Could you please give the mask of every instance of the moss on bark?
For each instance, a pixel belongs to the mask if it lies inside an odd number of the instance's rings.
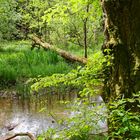
[[[104,13],[105,19],[105,26],[104,30],[106,38],[104,49],[111,49],[112,54],[114,58],[113,61],[112,65],[110,69],[110,75],[108,79],[105,84],[105,87],[106,91],[104,95],[106,100],[110,99],[114,99],[119,96],[122,97],[131,97],[132,93],[140,90],[140,13],[140,1],[138,0],[103,0],[101,1]]]

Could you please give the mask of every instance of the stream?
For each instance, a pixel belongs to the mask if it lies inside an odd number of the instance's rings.
[[[69,110],[67,110],[68,108],[65,104],[61,104],[60,101],[72,101],[75,97],[76,99],[76,94],[68,93],[70,94],[56,94],[38,95],[34,96],[31,98],[20,98],[16,97],[12,98],[4,98],[0,97],[0,140],[4,140],[5,137],[18,133],[24,133],[28,132],[34,135],[35,136],[37,136],[42,133],[47,131],[48,128],[53,128],[58,126],[58,125],[57,121],[64,118],[68,117],[71,114]],[[99,121],[101,128],[101,132],[107,130],[107,126],[106,122],[103,122]],[[98,97],[94,98],[94,102],[98,102],[99,104],[103,102],[101,96],[96,96]],[[101,107],[101,112],[106,109],[102,108]],[[18,139],[21,138],[20,136]]]
[[[74,98],[72,94],[64,95],[56,94],[58,95],[37,96],[33,98],[27,98],[23,99],[17,98],[0,98],[0,138],[6,136],[21,132],[24,133],[29,132],[36,136],[47,130],[49,128],[53,128],[57,126],[56,120],[60,119],[67,116],[68,114],[67,110],[66,112],[66,107],[64,104],[60,104],[59,100],[71,100]],[[54,114],[54,116],[52,115],[49,114]],[[55,115],[55,119],[54,117]]]

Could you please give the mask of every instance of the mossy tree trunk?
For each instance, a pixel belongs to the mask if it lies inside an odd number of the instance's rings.
[[[133,92],[134,93],[140,90],[140,0],[102,0],[101,3],[102,5],[105,18],[105,26],[104,24],[105,30],[104,29],[106,40],[103,49],[110,49],[111,51],[110,55],[113,55],[114,59],[112,61],[113,65],[111,66],[109,76],[107,80],[106,79],[105,87],[106,91],[104,95],[106,101],[114,99],[118,96],[128,98],[126,97],[131,97]]]
[[[102,5],[105,18],[104,26],[104,30],[106,39],[106,41],[103,46],[103,50],[106,55],[105,49],[110,49],[109,56],[113,57],[112,61],[112,65],[106,70],[105,69],[106,78],[104,88],[104,92],[105,90],[103,97],[106,103],[107,102],[112,102],[116,101],[117,103],[117,98],[131,98],[133,93],[140,91],[140,0],[102,0]],[[114,140],[115,139],[122,139],[128,138],[132,136],[130,129],[124,132],[119,134],[121,137],[119,138],[118,133],[119,131],[120,133],[120,128],[125,129],[124,125],[126,124],[121,121],[121,117],[118,118],[119,114],[119,112],[116,116],[116,114],[112,115],[113,113],[111,106],[109,104],[108,108],[110,111],[108,122],[109,133],[110,139],[112,139],[112,135]],[[130,111],[130,110],[134,112],[139,112],[139,110],[138,105],[137,107],[138,102],[131,103],[129,102],[125,104],[125,109]],[[111,132],[115,132],[113,137],[113,133]],[[115,135],[116,137],[114,138]]]

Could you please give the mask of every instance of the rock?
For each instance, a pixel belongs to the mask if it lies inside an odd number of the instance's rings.
[[[19,123],[15,123],[17,124],[9,124],[4,127],[9,131],[13,131],[12,130],[19,125]]]

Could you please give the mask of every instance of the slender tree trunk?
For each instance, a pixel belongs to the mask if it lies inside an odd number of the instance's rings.
[[[122,97],[131,97],[132,93],[140,91],[140,0],[102,0],[101,2],[103,9],[105,17],[105,30],[104,30],[106,38],[106,41],[103,49],[108,49],[112,50],[110,54],[115,58],[112,61],[113,65],[111,66],[109,76],[107,80],[106,79],[105,87],[106,91],[104,95],[106,101],[112,99],[114,99],[119,96]]]
[[[47,22],[45,20],[44,27],[45,39],[46,42],[47,40]]]
[[[87,22],[85,20],[84,25],[84,50],[85,54],[84,52],[84,57],[87,58],[87,23],[86,25]]]
[[[84,57],[87,58],[87,27],[88,17],[86,17],[84,21],[84,26],[83,31],[84,29],[84,48],[85,52]],[[89,11],[89,8],[90,4],[88,4],[86,8],[86,13],[90,12]]]

